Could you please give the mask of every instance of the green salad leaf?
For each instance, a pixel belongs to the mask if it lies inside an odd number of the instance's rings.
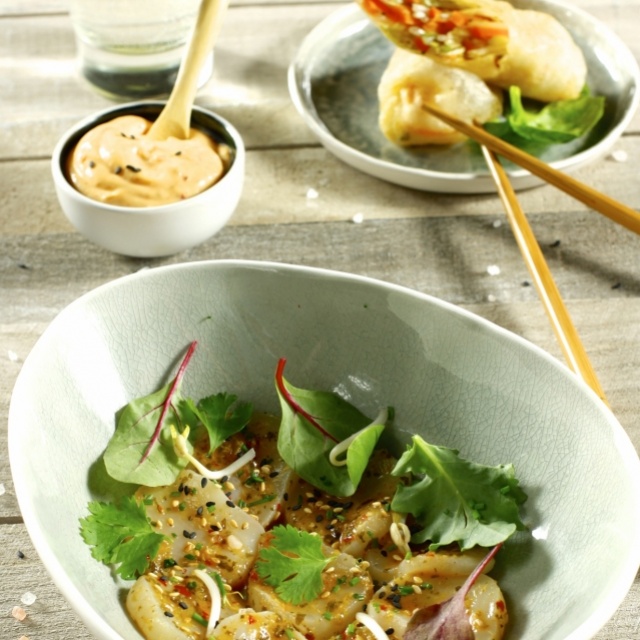
[[[163,486],[171,484],[187,463],[186,459],[179,458],[175,452],[169,430],[171,424],[181,431],[184,427],[178,393],[171,394],[173,382],[153,393],[130,402],[119,414],[115,432],[108,444],[103,456],[106,469],[111,477],[121,482],[154,486]],[[153,440],[153,447],[148,447]],[[158,432],[158,424],[162,426]]]
[[[408,484],[399,486],[392,500],[391,507],[393,511],[412,515],[420,529],[413,533],[411,542],[418,543],[430,541],[430,549],[434,550],[443,545],[458,543],[463,551],[478,545],[486,547],[494,546],[505,540],[518,530],[525,528],[519,517],[519,506],[528,498],[520,487],[512,465],[486,466],[467,461],[461,458],[456,450],[429,444],[418,436],[413,436],[411,445],[403,454],[391,473],[396,476],[410,475],[412,481]]]
[[[332,558],[325,556],[322,550],[322,538],[288,525],[278,525],[272,531],[273,538],[270,545],[260,550],[255,568],[259,576],[266,584],[275,587],[275,591],[284,602],[298,605],[312,601],[321,594],[323,589],[322,572]]]
[[[485,124],[486,130],[500,137],[508,138],[511,131],[526,141],[545,145],[566,143],[582,136],[592,129],[603,116],[605,101],[604,96],[592,96],[587,86],[584,87],[579,97],[575,99],[558,101],[547,104],[535,111],[524,107],[520,88],[512,85],[509,90],[509,104],[504,120],[494,121]]]
[[[355,492],[370,458],[384,428],[384,424],[373,422],[352,405],[335,393],[298,389],[283,378],[284,360],[280,360],[276,374],[276,385],[282,412],[282,417],[278,437],[278,449],[285,462],[300,476],[316,487],[334,496],[347,497]],[[341,443],[346,445],[346,464],[332,462],[330,458],[331,451]]]
[[[241,431],[248,423],[253,411],[252,404],[247,402],[237,402],[237,396],[223,392],[208,396],[200,400],[197,404],[191,399],[184,399],[190,409],[208,432],[210,448],[209,453],[213,452],[219,445],[231,436]]]
[[[152,559],[157,555],[160,545],[165,537],[154,529],[147,515],[143,504],[138,502],[132,496],[123,498],[118,504],[94,501],[89,503],[88,508],[91,515],[80,519],[81,534],[86,544],[92,547],[91,554],[97,560],[107,565],[116,565],[116,573],[126,580],[133,580],[146,571]]]

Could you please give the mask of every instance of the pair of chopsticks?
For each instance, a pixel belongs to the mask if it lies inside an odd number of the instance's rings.
[[[640,214],[634,210],[558,171],[543,162],[490,134],[480,127],[468,124],[430,106],[425,105],[425,109],[448,124],[481,144],[482,151],[497,189],[509,221],[512,231],[570,369],[592,388],[599,397],[608,405],[605,395],[551,273],[509,179],[496,154],[500,154],[540,177],[613,220],[640,234]]]

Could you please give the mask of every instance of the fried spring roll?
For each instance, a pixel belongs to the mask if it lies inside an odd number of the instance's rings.
[[[379,111],[379,126],[384,135],[392,142],[400,146],[447,145],[463,141],[466,137],[423,110],[422,105],[426,103],[436,106],[465,121],[483,123],[501,114],[503,106],[501,92],[492,90],[477,76],[466,71],[441,65],[428,58],[396,48],[378,85]]]
[[[546,102],[577,98],[586,82],[587,70],[583,54],[566,29],[551,15],[536,11],[515,9],[510,3],[499,0],[357,0],[362,7],[386,36],[398,46],[426,56],[442,64],[466,70],[499,87],[519,86],[524,96]]]

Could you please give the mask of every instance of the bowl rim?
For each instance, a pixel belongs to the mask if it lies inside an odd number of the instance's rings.
[[[45,329],[25,359],[11,394],[8,417],[8,446],[10,467],[16,496],[30,539],[54,583],[88,629],[102,640],[123,640],[120,636],[89,603],[68,576],[57,557],[48,546],[42,529],[30,502],[26,479],[20,464],[15,399],[20,390],[31,364],[54,327],[63,321],[68,312],[111,289],[124,286],[131,280],[152,278],[165,272],[235,267],[246,270],[266,270],[332,278],[381,288],[415,298],[478,324],[486,330],[532,352],[563,375],[580,389],[614,431],[616,447],[636,489],[635,493],[640,508],[640,458],[629,436],[611,410],[591,388],[565,365],[545,350],[519,335],[459,306],[418,290],[372,277],[331,269],[281,262],[238,259],[213,259],[165,265],[128,274],[106,282],[83,294],[63,308]],[[585,640],[592,637],[608,622],[625,598],[635,579],[640,563],[640,544],[629,550],[630,560],[614,587],[582,624],[563,640]]]
[[[173,210],[179,211],[192,206],[194,202],[208,196],[225,182],[227,177],[236,177],[238,173],[243,174],[246,152],[244,141],[236,127],[224,117],[205,107],[197,105],[192,106],[192,113],[198,117],[208,118],[220,125],[222,137],[221,141],[232,149],[231,162],[227,170],[219,180],[203,191],[183,200],[149,207],[131,207],[106,203],[90,198],[73,187],[68,180],[62,165],[67,151],[67,147],[71,147],[70,151],[83,134],[97,125],[119,116],[128,114],[133,110],[149,107],[160,109],[166,105],[166,100],[141,100],[111,106],[89,115],[76,122],[61,135],[54,148],[51,159],[51,168],[54,185],[67,196],[93,208],[98,208],[106,212],[123,213],[129,215],[148,216],[160,213],[166,213]]]

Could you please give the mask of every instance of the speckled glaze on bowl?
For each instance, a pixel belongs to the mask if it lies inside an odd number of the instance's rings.
[[[335,11],[313,29],[304,40],[289,69],[289,90],[294,104],[308,126],[325,147],[344,162],[363,172],[383,180],[420,190],[450,193],[495,193],[495,186],[478,145],[470,142],[440,147],[402,148],[388,141],[379,129],[377,87],[394,47],[355,3]],[[591,132],[572,142],[529,151],[557,169],[570,172],[603,156],[617,140],[634,116],[640,102],[640,71],[633,55],[616,34],[590,14],[560,0],[511,0],[515,8],[541,11],[553,15],[566,27],[582,50],[588,66],[588,84],[593,94],[606,96],[605,116]],[[504,162],[513,185],[517,190],[540,185],[543,180],[508,162]]]
[[[142,208],[120,206],[102,203],[83,195],[70,184],[65,169],[66,160],[81,137],[91,128],[120,116],[132,114],[155,120],[166,103],[159,101],[142,101],[111,107],[80,121],[63,135],[54,149],[51,166],[54,185],[63,212],[76,229],[94,243],[116,253],[134,257],[160,257],[174,254],[202,243],[223,228],[237,207],[243,188],[245,169],[245,148],[240,134],[228,121],[208,110],[197,106],[193,108],[191,125],[205,132],[218,142],[226,144],[231,152],[231,164],[224,176],[216,183],[196,196],[177,202],[164,205]]]
[[[111,282],[76,300],[51,323],[26,360],[12,394],[9,416],[9,453],[17,497],[34,545],[63,594],[95,635],[102,640],[140,639],[122,608],[122,583],[115,582],[108,568],[94,561],[79,535],[78,524],[90,499],[103,498],[99,484],[89,480],[90,470],[101,455],[114,428],[114,413],[132,398],[149,393],[168,380],[191,340],[199,344],[183,383],[185,392],[197,397],[225,389],[267,411],[279,410],[272,377],[278,359],[285,356],[290,378],[300,387],[336,390],[370,416],[381,406],[394,405],[396,417],[392,443],[406,442],[411,432],[419,432],[430,442],[460,449],[462,456],[489,465],[512,462],[529,498],[523,513],[532,533],[520,533],[503,548],[494,572],[506,594],[511,616],[509,638],[516,640],[585,640],[595,634],[624,599],[640,563],[640,461],[618,421],[594,393],[564,366],[537,347],[480,318],[442,301],[404,288],[353,275],[274,263],[215,261],[154,268]]]

